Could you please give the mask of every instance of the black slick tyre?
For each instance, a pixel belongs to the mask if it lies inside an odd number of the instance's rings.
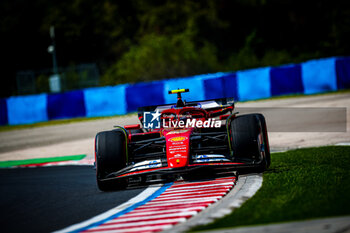
[[[115,172],[126,167],[126,142],[125,135],[123,131],[119,129],[116,130],[99,132],[96,136],[95,141],[96,165],[96,175],[98,188],[102,191],[108,191],[124,189],[126,188],[127,184],[126,180],[104,180],[109,173]]]
[[[239,160],[248,162],[252,162],[257,164],[258,171],[262,171],[266,170],[269,166],[270,160],[270,155],[265,120],[263,115],[259,114],[246,114],[248,115],[243,115],[233,118],[230,125],[231,137],[231,146],[233,153],[233,157]]]
[[[263,148],[265,156],[266,162],[266,169],[270,167],[271,161],[270,150],[268,136],[266,123],[265,118],[262,114],[256,114],[260,122],[262,132],[263,142]]]

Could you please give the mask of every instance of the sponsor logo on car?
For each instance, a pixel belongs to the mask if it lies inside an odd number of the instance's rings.
[[[168,159],[170,160],[181,159],[185,159],[188,157],[186,155],[180,154],[175,154],[174,157],[170,158]]]
[[[168,141],[173,142],[177,142],[184,141],[188,139],[188,137],[184,136],[177,136],[179,137],[175,137],[168,139]]]
[[[203,162],[208,162],[209,160],[209,156],[205,155],[200,155],[196,158],[199,159]]]
[[[157,166],[159,162],[155,160],[154,161],[150,161],[148,165],[149,168],[153,168],[157,167]]]

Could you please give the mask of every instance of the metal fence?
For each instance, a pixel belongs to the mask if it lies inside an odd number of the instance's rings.
[[[96,64],[81,64],[62,68],[58,68],[58,72],[59,80],[55,79],[56,82],[59,81],[59,89],[52,89],[52,80],[53,74],[51,69],[34,70],[24,71],[17,72],[16,76],[17,90],[17,95],[24,95],[44,93],[57,92],[62,92],[70,90],[79,89],[90,87],[94,87],[99,86],[100,82],[100,77],[98,68]]]

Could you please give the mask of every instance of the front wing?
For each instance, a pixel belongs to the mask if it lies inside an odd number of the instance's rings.
[[[156,167],[145,169],[139,169],[141,170],[136,169],[132,166],[128,166],[127,168],[111,173],[101,180],[102,181],[113,180],[142,177],[157,175],[163,176],[176,175],[192,174],[194,173],[198,174],[202,173],[207,173],[209,171],[216,173],[225,172],[231,172],[236,171],[240,169],[253,168],[258,168],[260,165],[260,163],[236,162],[209,162],[207,163],[190,164],[184,167],[178,168],[174,168],[166,166],[167,167]]]

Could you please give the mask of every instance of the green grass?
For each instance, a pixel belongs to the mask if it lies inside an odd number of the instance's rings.
[[[36,164],[46,163],[51,162],[57,162],[75,160],[80,160],[86,157],[87,156],[83,154],[81,155],[63,156],[58,157],[40,158],[24,160],[20,160],[4,161],[0,161],[0,168],[5,168],[23,165]]]
[[[227,216],[218,220],[211,224],[194,228],[193,231],[232,227],[247,225],[252,225],[301,220],[350,214],[350,146],[327,146],[329,147],[301,149],[280,153],[276,153],[272,154],[272,160],[270,169],[263,176],[263,184],[260,190],[240,207]]]

